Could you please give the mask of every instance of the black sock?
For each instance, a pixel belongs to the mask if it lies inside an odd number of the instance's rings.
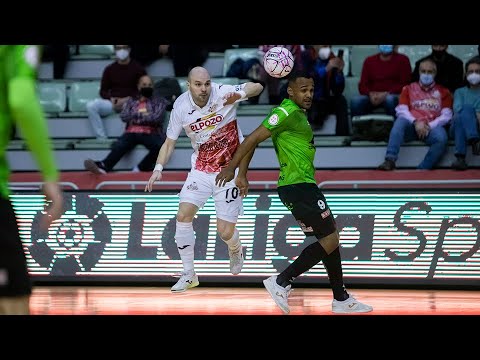
[[[465,159],[466,157],[466,155],[464,154],[455,154],[455,157],[459,159]]]
[[[343,280],[343,274],[342,270],[341,257],[339,247],[337,247],[333,252],[323,259],[323,263],[327,271],[330,283],[333,293],[334,299],[338,301],[342,301],[347,300],[349,296],[345,288]]]
[[[277,284],[285,287],[291,284],[295,278],[299,276],[310,269],[319,262],[327,256],[327,254],[319,242],[315,240],[315,242],[305,248],[294,262],[287,267],[283,272],[278,275],[277,280]]]

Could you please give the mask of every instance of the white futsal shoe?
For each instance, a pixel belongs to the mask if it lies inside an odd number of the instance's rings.
[[[374,309],[372,306],[364,304],[355,299],[352,295],[349,295],[349,298],[343,301],[338,301],[334,299],[332,302],[332,313],[365,313],[370,312]]]
[[[188,272],[183,272],[177,282],[171,289],[172,292],[183,292],[190,288],[192,288],[198,286],[199,284],[198,276],[192,271]]]

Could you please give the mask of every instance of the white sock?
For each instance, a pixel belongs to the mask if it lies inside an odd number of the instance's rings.
[[[225,240],[223,239],[228,246],[230,251],[235,252],[239,251],[240,248],[241,250],[241,244],[239,236],[239,232],[236,227],[234,230],[234,233],[231,239],[227,240]]]
[[[182,262],[184,271],[187,272],[194,272],[194,251],[195,237],[192,222],[186,223],[177,221],[176,226],[175,239],[177,246]]]

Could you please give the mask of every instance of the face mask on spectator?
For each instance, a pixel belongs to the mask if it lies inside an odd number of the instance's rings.
[[[388,55],[386,54],[391,54],[393,51],[393,45],[379,45],[379,51],[383,54]]]
[[[318,52],[320,59],[325,60],[329,58],[331,51],[332,50],[328,47],[323,47],[319,49]]]
[[[141,95],[145,97],[150,98],[153,94],[153,88],[151,87],[142,87],[140,90]]]
[[[119,60],[124,60],[128,58],[129,54],[129,50],[125,49],[120,49],[115,52],[116,56]]]
[[[466,80],[472,85],[476,85],[480,83],[480,74],[476,73],[472,73],[468,75],[467,74]]]
[[[427,86],[433,83],[434,79],[434,76],[431,74],[421,73],[420,76],[420,83],[423,85]]]

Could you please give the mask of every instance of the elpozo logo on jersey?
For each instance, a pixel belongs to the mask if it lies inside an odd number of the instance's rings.
[[[273,114],[273,116],[272,114],[268,120],[268,123],[273,126],[277,125],[279,121],[279,118],[277,114]]]
[[[211,130],[215,128],[223,119],[223,115],[214,113],[207,116],[203,118],[198,119],[197,121],[191,124],[190,125],[190,129],[195,132],[198,132],[207,129]]]

